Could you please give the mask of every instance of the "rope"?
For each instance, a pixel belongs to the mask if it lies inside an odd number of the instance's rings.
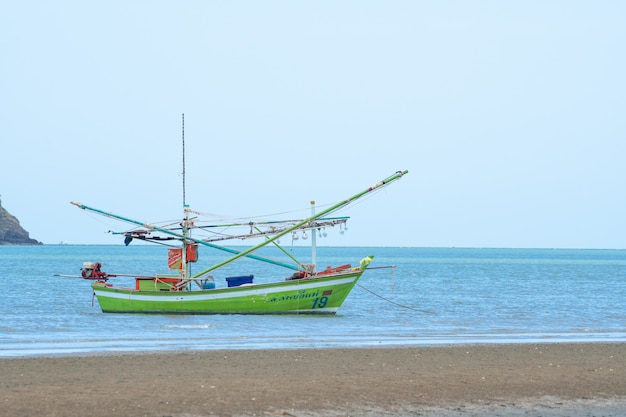
[[[433,311],[427,310],[418,309],[408,306],[397,303],[389,299],[382,296],[367,288],[358,283],[356,285],[375,296],[383,300],[402,308],[426,314],[433,315],[434,313]]]

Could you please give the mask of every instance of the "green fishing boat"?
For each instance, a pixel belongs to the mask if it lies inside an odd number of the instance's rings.
[[[306,219],[261,221],[256,218],[249,218],[245,221],[205,224],[201,221],[202,213],[190,209],[185,201],[184,118],[183,114],[183,219],[169,226],[159,226],[107,212],[76,202],[70,203],[83,210],[135,225],[135,229],[115,233],[123,235],[126,246],[134,240],[157,243],[168,246],[168,267],[174,272],[152,275],[120,274],[103,272],[101,262],[85,262],[80,276],[56,275],[91,280],[93,293],[104,313],[203,314],[299,314],[303,313],[322,314],[335,314],[372,261],[374,256],[365,256],[354,264],[342,264],[335,267],[329,266],[320,271],[316,266],[316,233],[335,226],[344,227],[348,217],[326,217],[366,195],[377,191],[405,175],[408,171],[399,171],[374,185],[318,213],[311,201],[311,215]],[[254,282],[254,274],[250,271],[225,277],[226,286],[216,286],[214,274],[234,269],[232,264],[245,258],[289,269],[290,273],[260,282]],[[311,263],[302,263],[279,245],[280,237],[291,235],[294,241],[300,235],[304,239],[308,230],[313,241]],[[229,253],[229,257],[196,273],[192,272],[192,264],[198,261],[200,247]],[[261,242],[244,250],[234,249],[214,243],[229,239],[261,239]],[[283,261],[261,256],[256,252],[269,245],[277,247],[289,260]],[[133,284],[115,285],[109,281],[126,276]],[[241,230],[246,232],[232,233],[225,230]]]
[[[84,262],[80,278],[93,280],[92,289],[103,312],[108,313],[212,314],[269,314],[290,313],[335,314],[373,260],[373,256],[365,256],[354,265],[348,264],[317,270],[315,255],[315,234],[324,228],[345,224],[347,217],[325,217],[366,195],[374,192],[402,177],[407,171],[399,171],[371,187],[316,214],[313,207],[311,217],[301,220],[238,223],[202,226],[196,225],[197,217],[190,217],[195,213],[184,204],[184,218],[177,228],[161,227],[102,211],[76,202],[71,203],[84,210],[136,225],[142,228],[118,233],[124,235],[126,245],[135,239],[161,243],[177,241],[178,245],[168,250],[168,265],[175,273],[151,275],[117,274],[103,272],[99,262]],[[248,274],[226,277],[227,286],[220,288],[215,285],[214,272],[243,258],[249,258],[290,269],[292,274],[268,282],[254,283],[254,274]],[[312,263],[301,263],[279,246],[278,241],[281,237],[299,232],[303,234],[308,230],[311,234],[313,243]],[[191,273],[191,264],[198,260],[200,248],[205,247],[230,253],[230,257],[196,273]],[[214,234],[212,238],[192,237],[191,230],[230,227],[243,226],[249,228],[249,233],[237,235]],[[238,250],[215,244],[216,240],[261,238],[263,242],[244,250]],[[291,259],[290,263],[263,257],[254,253],[267,245],[276,245]],[[119,277],[134,277],[134,287],[113,285],[110,280]]]

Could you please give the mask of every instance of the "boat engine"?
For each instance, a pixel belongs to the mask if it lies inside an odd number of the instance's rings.
[[[93,262],[84,262],[81,274],[83,278],[87,279],[96,280],[107,280],[107,274],[101,271],[101,263]]]

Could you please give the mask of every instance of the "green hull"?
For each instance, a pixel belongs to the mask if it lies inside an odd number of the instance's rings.
[[[202,314],[273,314],[286,313],[299,314],[303,313],[322,314],[335,314],[364,271],[363,269],[356,268],[348,272],[316,278],[261,284],[253,284],[227,288],[192,291],[148,291],[114,287],[101,282],[93,283],[92,287],[103,312],[114,313]]]

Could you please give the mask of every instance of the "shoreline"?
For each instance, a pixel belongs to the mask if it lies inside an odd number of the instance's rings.
[[[413,415],[468,416],[474,415],[531,416],[534,409],[543,416],[561,415],[565,409],[570,416],[601,415],[618,415],[626,413],[626,343],[551,343],[342,348],[244,350],[217,350],[170,352],[138,352],[18,357],[0,357],[0,401],[7,416],[53,415],[82,416],[142,415],[149,416],[238,416],[269,415],[318,416],[324,415],[393,416]]]
[[[463,342],[453,341],[443,341],[435,343],[422,342],[413,344],[404,343],[392,344],[361,344],[349,345],[339,344],[335,345],[331,344],[323,346],[306,346],[254,347],[250,348],[244,347],[238,347],[234,348],[229,346],[207,349],[193,347],[140,350],[129,348],[121,350],[111,350],[101,349],[76,351],[63,349],[48,352],[17,355],[0,356],[0,361],[8,359],[50,358],[73,357],[121,356],[132,355],[166,355],[197,354],[214,352],[259,351],[297,351],[383,349],[393,350],[398,349],[427,349],[446,348],[516,346],[524,346],[531,345],[535,346],[566,345],[626,345],[626,340],[615,340],[611,338],[603,339],[590,339],[561,338],[552,340],[537,339],[500,341],[496,340],[479,340],[469,339]]]
[[[80,348],[72,349],[64,348],[32,349],[39,351],[35,353],[26,352],[21,348],[6,349],[0,352],[0,359],[25,358],[32,358],[80,356],[127,355],[196,353],[220,351],[257,350],[315,350],[338,349],[387,349],[410,348],[435,348],[475,346],[559,345],[593,344],[626,344],[626,339],[610,334],[610,336],[602,337],[595,336],[591,338],[563,337],[539,338],[509,338],[505,339],[491,338],[465,338],[461,340],[444,339],[435,341],[420,340],[413,343],[407,343],[403,341],[396,343],[363,343],[347,344],[343,343],[303,344],[292,344],[286,343],[280,346],[274,346],[254,345],[254,347],[242,347],[238,342],[235,347],[228,344],[213,348],[200,348],[195,345],[186,346],[182,348],[161,347],[155,349],[127,348],[103,346],[90,348]]]

